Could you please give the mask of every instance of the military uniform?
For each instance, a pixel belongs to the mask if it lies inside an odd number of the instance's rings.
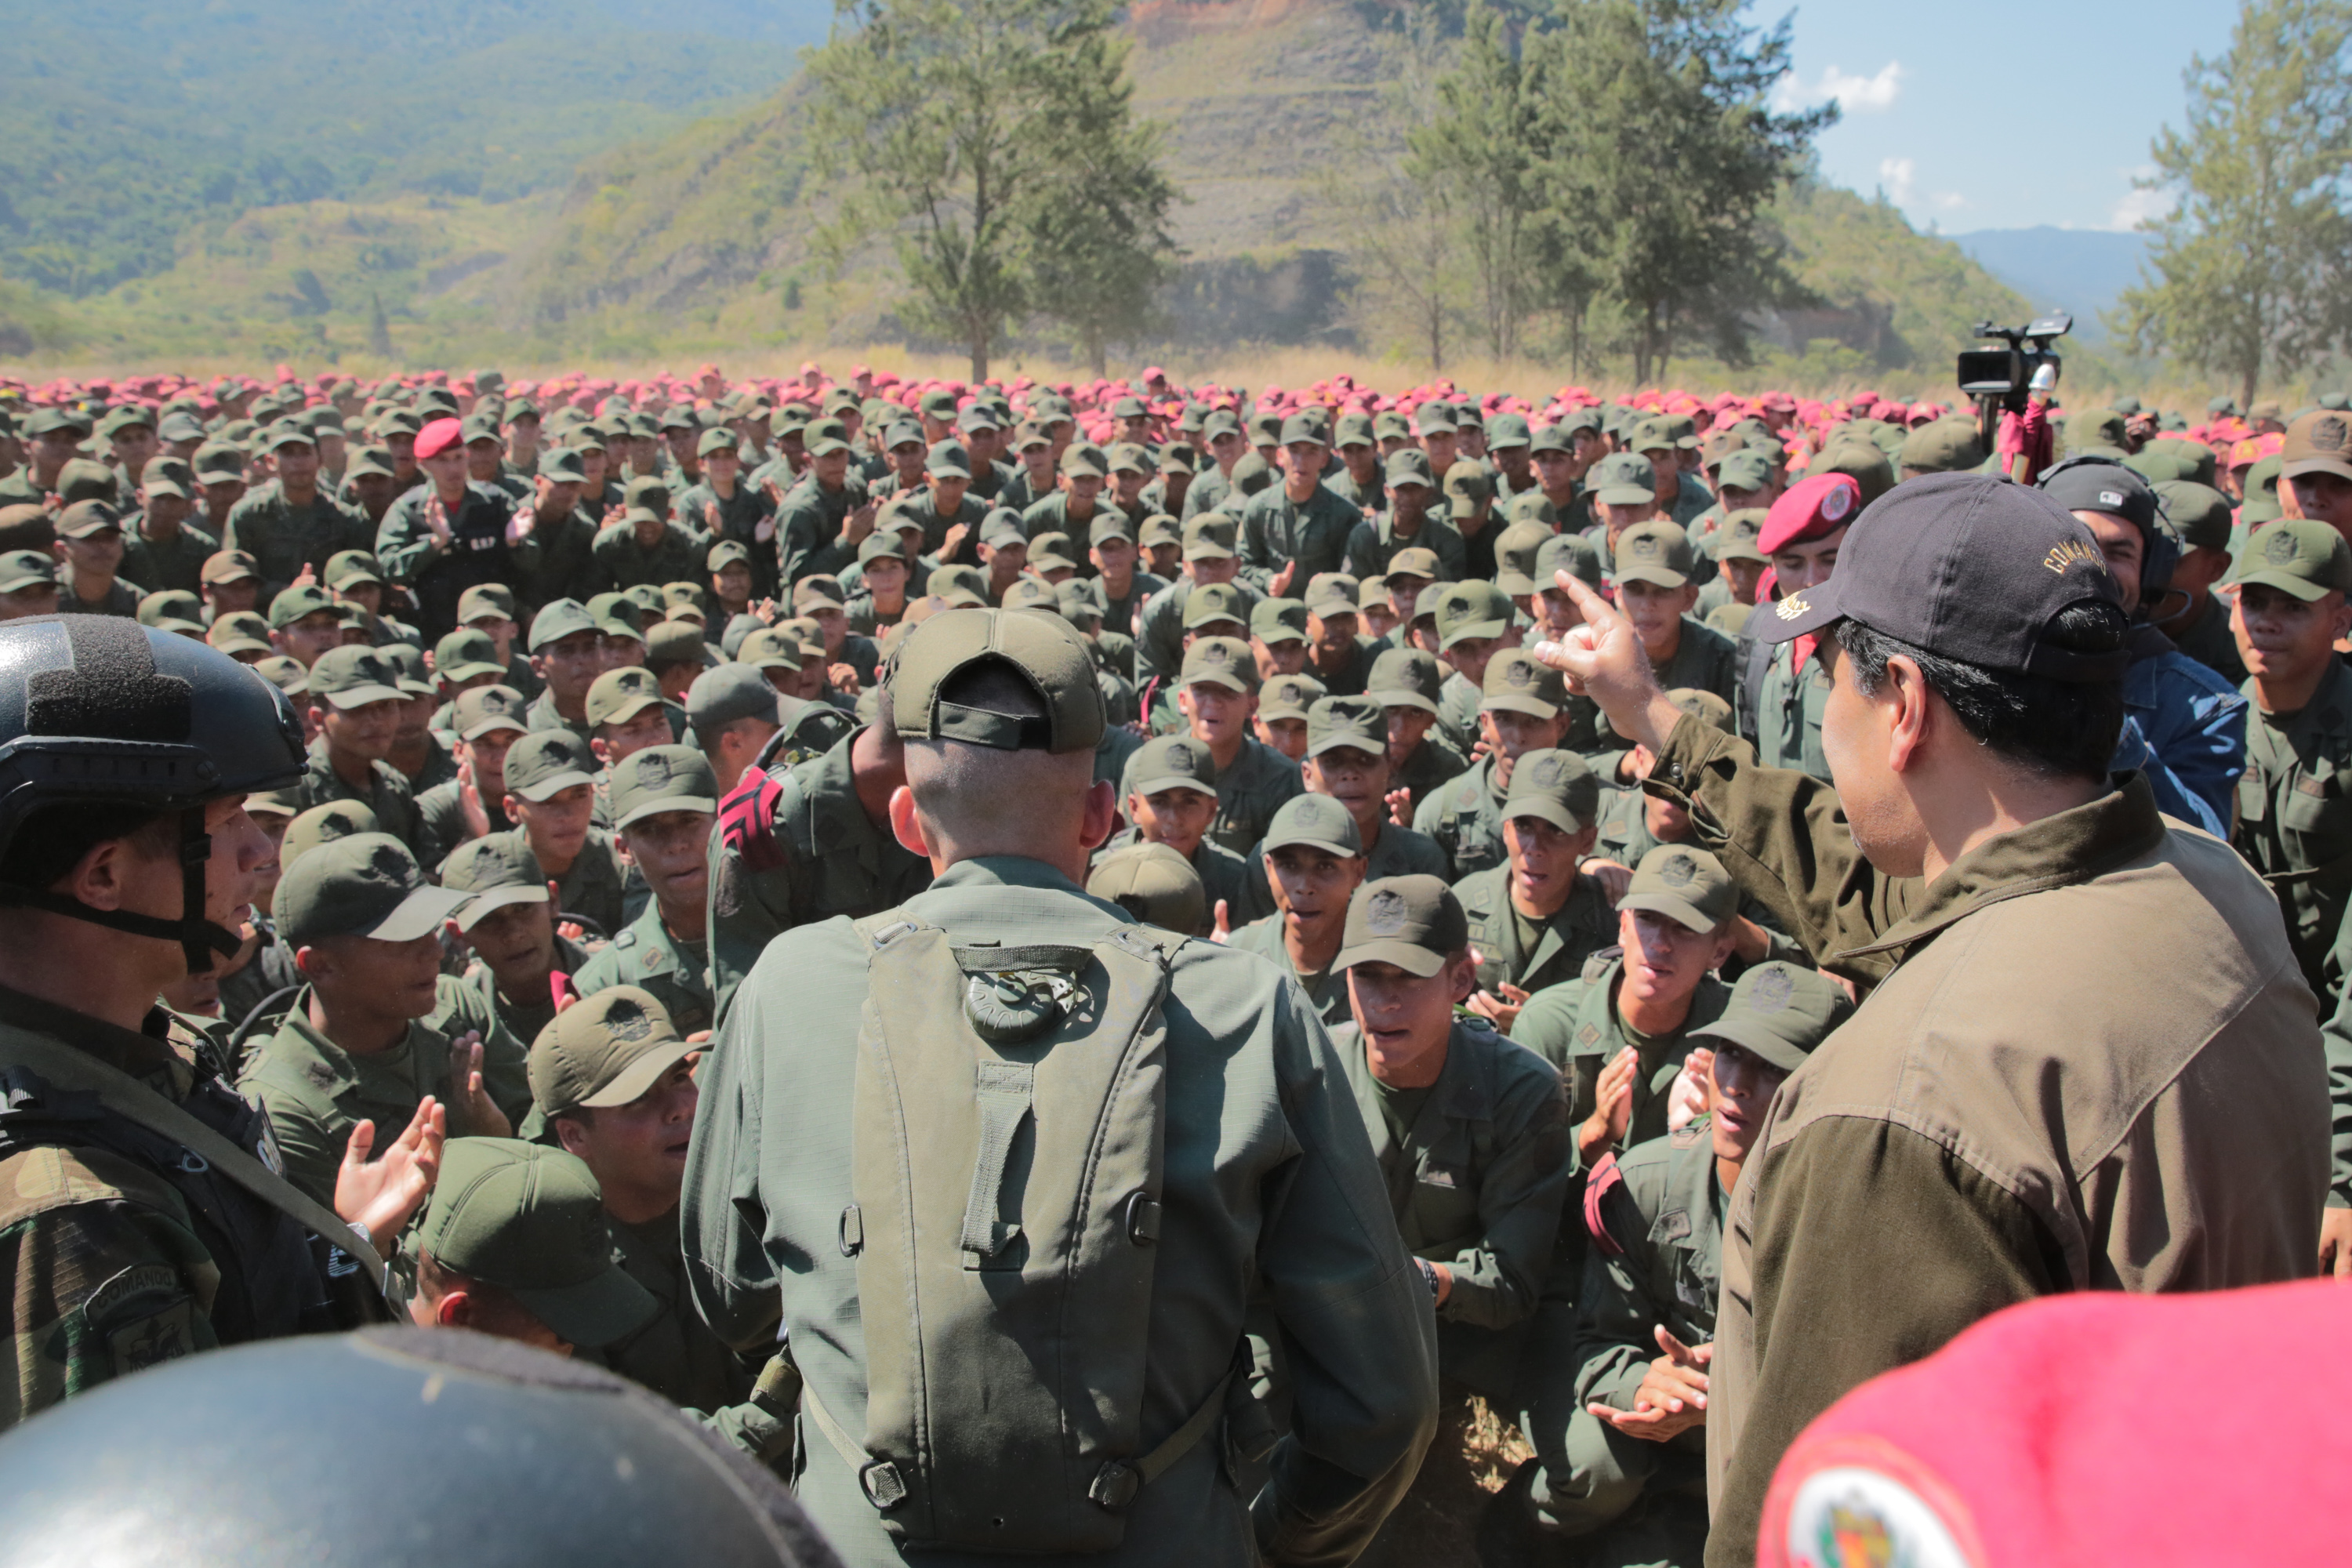
[[[1130,574],[1129,592],[1113,600],[1104,579],[1099,574],[1085,578],[1087,595],[1101,612],[1105,632],[1128,636],[1137,631],[1138,619],[1144,605],[1170,585],[1168,580],[1139,566]],[[1181,643],[1181,614],[1178,629]]]
[[[1226,946],[1264,957],[1296,981],[1318,1016],[1332,1029],[1352,1023],[1351,1002],[1345,972],[1333,965],[1311,973],[1298,970],[1286,944],[1283,917],[1272,914],[1233,928]]]
[[[650,905],[606,946],[572,973],[575,987],[585,995],[615,984],[630,984],[645,990],[660,1001],[681,1036],[712,1028],[715,1016],[707,957],[708,940],[681,941],[667,929],[657,906]]]
[[[540,519],[534,521],[531,537],[537,547],[537,559],[531,570],[514,584],[525,605],[542,605],[565,597],[584,602],[601,591],[602,579],[593,551],[600,531],[598,523],[584,507],[575,506],[572,511],[551,523]],[[530,688],[518,687],[529,695]]]
[[[1580,981],[1538,992],[1520,1013],[1514,1034],[1554,1064],[1570,1081],[1571,1118],[1580,1125],[1594,1112],[1599,1077],[1610,1060],[1629,1045],[1637,1048],[1639,1064],[1633,1085],[1632,1111],[1622,1142],[1626,1147],[1665,1134],[1669,1089],[1695,1045],[1690,1034],[1720,1017],[1731,989],[1712,976],[1701,979],[1683,1024],[1668,1034],[1640,1037],[1624,1022],[1617,1002],[1623,969],[1622,952],[1612,945],[1587,959]]]
[[[789,489],[777,513],[777,541],[782,584],[788,586],[813,574],[837,574],[856,562],[856,545],[845,542],[842,536],[847,515],[868,503],[866,485],[854,471],[845,476],[840,490],[826,490],[812,474]]]
[[[689,528],[703,535],[709,543],[727,538],[745,546],[754,571],[754,596],[770,596],[775,592],[774,558],[772,549],[763,549],[756,535],[761,525],[773,518],[776,506],[765,491],[739,479],[733,498],[720,499],[707,480],[689,489],[675,503],[676,515]],[[690,574],[672,581],[699,581],[699,574]],[[717,526],[712,526],[709,510],[715,506],[718,513]]]
[[[709,960],[716,1016],[723,1022],[735,990],[771,940],[787,929],[841,914],[861,916],[892,907],[921,889],[930,879],[929,861],[908,852],[887,828],[869,821],[856,792],[851,760],[855,731],[839,736],[826,750],[764,774],[777,788],[772,805],[755,820],[747,816],[762,775],[749,773],[725,803],[711,844]]]
[[[372,551],[378,536],[363,513],[337,502],[323,484],[307,505],[298,508],[287,501],[281,487],[273,480],[241,499],[229,512],[219,548],[250,553],[262,582],[261,601],[265,605],[309,566],[320,581],[325,581],[328,561],[343,550]]]
[[[530,580],[541,563],[541,546],[535,536],[510,546],[505,536],[514,509],[509,496],[494,486],[469,484],[456,512],[446,520],[452,539],[445,547],[425,521],[428,505],[436,493],[431,484],[423,484],[403,494],[388,508],[373,536],[374,552],[388,584],[407,585],[418,603],[420,631],[436,640],[456,626],[457,604],[468,587]]]
[[[1465,773],[1423,801],[1415,813],[1414,829],[1435,841],[1447,857],[1452,872],[1448,879],[1455,881],[1505,862],[1506,851],[1502,837],[1504,793],[1494,781],[1495,757],[1487,756],[1475,761]]]
[[[309,987],[295,998],[275,1032],[254,1047],[236,1087],[268,1111],[289,1181],[320,1203],[331,1205],[338,1172],[352,1129],[362,1120],[373,1120],[381,1146],[398,1136],[428,1094],[446,1105],[459,1101],[448,1074],[451,1041],[471,1030],[482,1038],[484,1091],[514,1123],[530,1110],[524,1045],[469,988],[445,976],[436,983],[438,1004],[431,1016],[412,1020],[401,1042],[385,1051],[354,1056],[330,1041],[310,1024]]]
[[[302,809],[350,799],[368,807],[374,815],[379,829],[398,838],[420,857],[421,824],[407,779],[387,763],[377,759],[370,764],[372,783],[364,791],[350,784],[332,768],[323,738],[311,743],[299,789]]]
[[[1216,774],[1218,809],[1207,836],[1236,854],[1245,853],[1263,837],[1274,814],[1284,802],[1305,790],[1298,763],[1252,737],[1244,737],[1234,763]],[[1132,793],[1122,781],[1120,799]]]
[[[543,688],[526,709],[525,719],[533,732],[564,728],[583,741],[593,739],[593,728],[583,716],[576,720],[564,717],[557,707],[551,691]]]
[[[149,537],[138,522],[126,518],[122,536],[125,548],[121,569],[122,575],[154,591],[175,590],[202,594],[201,572],[205,561],[222,548],[215,536],[184,521],[169,541]]]
[[[1213,838],[1204,836],[1188,860],[1202,881],[1208,916],[1213,919],[1216,904],[1222,900],[1227,903],[1233,926],[1237,930],[1249,917],[1243,913],[1249,900],[1251,862]],[[1139,828],[1129,827],[1117,832],[1095,852],[1095,859],[1144,841]]]
[[[1184,650],[1183,614],[1194,584],[1188,577],[1180,579],[1145,601],[1138,615],[1134,635],[1141,673],[1171,680],[1181,672]],[[1266,595],[1258,588],[1237,579],[1232,585],[1240,591],[1244,616]]]
[[[1821,740],[1822,717],[1832,684],[1826,661],[1817,648],[1810,656],[1801,673],[1794,668],[1794,643],[1772,647],[1756,706],[1756,733],[1750,737],[1762,765],[1797,769],[1826,782],[1831,778]]]
[[[542,985],[520,1000],[509,998],[500,988],[495,973],[478,957],[467,962],[461,977],[461,984],[473,994],[477,1006],[492,1012],[515,1039],[527,1048],[556,1014],[552,993]],[[592,962],[590,952],[558,931],[554,933],[553,972],[575,975]],[[591,988],[578,987],[584,995]]]
[[[1532,994],[1579,979],[1591,955],[1614,944],[1618,928],[1617,917],[1599,882],[1580,874],[1563,906],[1541,921],[1529,920],[1509,901],[1510,867],[1507,862],[1472,874],[1454,885],[1469,923],[1472,944],[1483,958],[1477,976],[1480,988],[1496,996],[1506,983]]]
[[[1281,484],[1272,485],[1253,497],[1242,510],[1239,550],[1243,576],[1263,591],[1286,564],[1297,563],[1293,584],[1300,588],[1316,574],[1341,570],[1349,542],[1362,518],[1356,507],[1319,483],[1306,503],[1292,502]]]
[[[455,780],[438,784],[414,798],[418,820],[418,859],[429,872],[472,837],[459,794],[462,785]],[[481,802],[490,833],[504,831],[515,826],[504,814],[502,798],[494,800],[484,796]]]
[[[1398,1089],[1373,1078],[1360,1036],[1352,1026],[1334,1031],[1333,1045],[1368,1133],[1402,1237],[1412,1255],[1447,1267],[1454,1278],[1446,1300],[1436,1308],[1441,1373],[1494,1398],[1507,1394],[1561,1216],[1575,1148],[1558,1074],[1544,1061],[1479,1019],[1455,1018],[1439,1079],[1425,1089]]]
[[[1427,548],[1436,554],[1441,567],[1438,582],[1459,581],[1465,574],[1468,563],[1465,542],[1451,522],[1426,515],[1416,531],[1408,537],[1396,532],[1391,515],[1359,521],[1348,537],[1342,569],[1360,579],[1385,574],[1395,555],[1410,548]]]
[[[646,584],[658,588],[672,581],[699,581],[710,542],[706,535],[675,522],[667,522],[661,540],[650,551],[638,542],[633,528],[625,523],[604,529],[596,537],[592,547],[597,592],[623,591]]]
[[[100,615],[135,618],[139,603],[147,590],[121,577],[111,580],[103,597],[94,601],[81,599],[72,586],[69,576],[63,576],[60,583],[61,589],[58,613]]]
[[[649,894],[633,865],[625,868],[610,831],[591,826],[586,840],[568,869],[555,880],[560,914],[592,921],[601,935],[615,934],[643,908]],[[509,829],[510,836],[528,848],[524,828]]]
[[[2247,767],[2237,784],[2235,846],[2273,887],[2286,915],[2286,928],[2306,983],[2330,1006],[2346,986],[2345,913],[2352,904],[2352,670],[2340,659],[2331,659],[2309,700],[2295,713],[2279,716],[2261,710],[2252,681],[2242,688],[2252,714],[2246,728]]]
[[[1445,737],[1441,728],[1433,726],[1402,766],[1391,770],[1391,787],[1410,790],[1414,812],[1437,790],[1469,769],[1470,760]]]

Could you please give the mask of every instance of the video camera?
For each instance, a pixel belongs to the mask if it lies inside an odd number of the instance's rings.
[[[2005,328],[1986,321],[1973,328],[1976,337],[2000,340],[2008,346],[1962,351],[1958,355],[1958,378],[1961,394],[1976,400],[1993,399],[2007,412],[2021,413],[2035,374],[2045,366],[2051,371],[2045,384],[2054,384],[2061,358],[2049,345],[2072,331],[2072,315],[2062,313],[2038,319],[2022,328]]]

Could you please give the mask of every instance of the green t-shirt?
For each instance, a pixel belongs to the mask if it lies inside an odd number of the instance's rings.
[[[1433,1085],[1412,1088],[1401,1088],[1389,1085],[1374,1077],[1371,1080],[1391,1138],[1399,1147],[1408,1146],[1409,1133]]]

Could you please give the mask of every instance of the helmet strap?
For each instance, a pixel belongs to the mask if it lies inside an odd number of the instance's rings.
[[[183,916],[175,921],[130,910],[104,910],[60,894],[0,882],[0,905],[26,908],[139,936],[175,942],[182,946],[189,974],[207,973],[215,965],[215,953],[229,957],[240,949],[243,938],[205,918],[206,872],[212,844],[201,807],[183,811],[180,858],[183,869]]]

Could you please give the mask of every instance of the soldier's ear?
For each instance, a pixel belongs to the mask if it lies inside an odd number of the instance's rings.
[[[902,784],[894,790],[888,803],[887,811],[893,835],[901,847],[913,854],[929,858],[930,850],[923,833],[911,788]]]

